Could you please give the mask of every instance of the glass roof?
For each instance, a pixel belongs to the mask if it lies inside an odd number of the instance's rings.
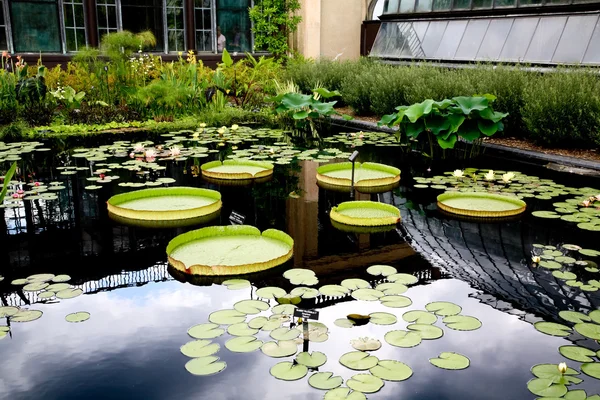
[[[600,13],[563,16],[532,16],[479,18],[456,20],[428,20],[383,22],[376,38],[370,55],[374,57],[409,59],[425,59],[451,61],[479,61],[539,63],[600,64]]]

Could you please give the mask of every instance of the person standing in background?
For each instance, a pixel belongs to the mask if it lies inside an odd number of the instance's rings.
[[[217,48],[218,52],[223,52],[223,51],[226,47],[226,38],[222,33],[220,27],[217,27]]]

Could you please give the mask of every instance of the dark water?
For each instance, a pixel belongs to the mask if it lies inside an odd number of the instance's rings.
[[[404,222],[394,231],[372,234],[343,233],[332,227],[327,212],[332,207],[350,196],[317,188],[314,174],[317,164],[310,161],[277,167],[274,181],[248,188],[216,187],[184,172],[185,163],[170,164],[166,172],[181,184],[214,188],[222,192],[224,205],[220,217],[211,224],[227,224],[231,210],[246,214],[246,222],[262,229],[273,227],[288,232],[295,240],[294,257],[287,265],[250,277],[254,287],[233,292],[218,284],[224,279],[196,278],[191,280],[169,271],[164,248],[172,237],[193,228],[154,230],[121,226],[108,220],[103,205],[111,193],[124,190],[115,186],[95,192],[84,191],[82,178],[68,178],[70,187],[51,206],[44,202],[5,213],[6,228],[0,235],[0,274],[6,278],[0,285],[1,305],[25,306],[38,300],[34,295],[16,290],[9,281],[42,272],[71,275],[73,284],[84,289],[85,294],[74,299],[31,306],[45,313],[38,321],[11,325],[12,335],[0,341],[0,399],[321,399],[325,392],[310,388],[306,378],[292,382],[279,381],[269,374],[271,366],[294,358],[273,359],[258,352],[237,355],[224,348],[228,333],[214,340],[222,345],[218,354],[228,367],[216,376],[198,377],[190,374],[183,368],[188,359],[178,349],[191,339],[186,332],[189,327],[207,321],[211,312],[232,307],[237,301],[251,298],[257,287],[272,286],[293,289],[281,273],[291,267],[313,269],[319,278],[318,287],[355,277],[378,281],[364,272],[369,265],[389,264],[420,279],[406,294],[414,303],[408,308],[392,309],[375,302],[357,301],[347,296],[335,299],[321,297],[301,305],[320,310],[320,320],[329,327],[329,341],[310,344],[310,351],[325,352],[329,361],[318,370],[332,372],[345,380],[362,371],[351,371],[338,363],[339,356],[352,350],[349,340],[366,336],[378,338],[383,346],[372,355],[409,364],[414,375],[404,382],[386,382],[380,392],[367,396],[374,399],[535,399],[526,387],[533,364],[565,362],[579,370],[579,363],[562,358],[557,349],[562,345],[574,343],[597,350],[599,345],[576,334],[566,338],[549,337],[535,330],[531,323],[542,320],[560,322],[558,310],[588,311],[598,308],[600,297],[596,292],[582,292],[554,279],[549,271],[529,266],[532,243],[552,244],[573,243],[598,250],[599,235],[582,231],[563,221],[543,221],[527,215],[514,221],[491,224],[450,219],[435,212],[435,191],[412,191],[410,174],[437,174],[463,166],[505,169],[508,161],[482,157],[471,162],[455,161],[433,165],[395,148],[361,147],[361,161],[380,161],[402,167],[402,187],[380,195],[358,195],[358,199],[370,199],[398,205]],[[445,336],[408,349],[390,346],[382,338],[388,331],[407,327],[401,316],[405,311],[421,309],[430,301],[451,301],[463,307],[463,314],[478,317],[484,325],[477,331],[461,332],[448,329],[438,320]],[[351,313],[367,314],[378,311],[395,313],[400,321],[391,326],[367,325],[344,330],[332,322]],[[598,182],[527,165],[510,164],[510,169],[550,178],[569,186],[600,186]],[[460,371],[439,370],[427,361],[445,351],[458,352],[470,358],[471,367]],[[586,389],[589,395],[600,393],[600,381],[581,375],[584,382],[570,389]],[[63,317],[75,311],[90,311],[92,319],[80,324],[68,324]],[[37,169],[39,179],[44,180],[50,165],[59,165],[57,155],[48,155],[48,164]],[[531,209],[544,209],[544,200],[527,201]],[[286,197],[293,189],[304,194],[299,200]],[[258,339],[269,341],[268,333],[259,332]]]

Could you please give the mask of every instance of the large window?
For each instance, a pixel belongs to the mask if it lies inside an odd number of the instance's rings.
[[[105,34],[109,33],[118,32],[118,24],[117,7],[116,0],[97,0],[97,19],[98,35],[101,39]]]
[[[213,51],[213,44],[214,40],[213,35],[213,24],[212,19],[213,13],[212,0],[195,0],[195,33],[196,47],[197,51]]]
[[[148,50],[160,51],[164,50],[164,39],[163,4],[163,0],[121,0],[121,7],[122,29],[137,33],[148,30],[152,32],[156,39],[156,46]]]
[[[41,0],[37,1],[21,0],[10,0],[10,16],[11,22],[13,43],[15,52],[62,52],[60,32],[60,25],[57,0]]]
[[[251,29],[248,10],[251,5],[250,0],[217,0],[217,24],[221,32],[225,37],[226,41],[225,48],[230,52],[244,52],[251,51]]]
[[[68,51],[76,51],[86,46],[86,37],[84,19],[84,8],[82,0],[63,0],[64,20],[65,29],[66,49]]]
[[[183,0],[166,0],[167,30],[168,44],[168,51],[181,51],[185,50],[184,38],[185,34],[184,23],[184,15]]]
[[[6,28],[6,20],[4,15],[5,13],[5,4],[3,0],[0,0],[0,51],[3,51],[8,49],[8,44]]]

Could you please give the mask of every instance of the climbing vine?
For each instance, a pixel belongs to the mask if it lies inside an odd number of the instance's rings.
[[[254,6],[250,8],[249,15],[254,27],[255,50],[264,50],[270,52],[275,57],[280,59],[286,56],[290,51],[288,40],[289,34],[296,30],[301,20],[300,16],[294,15],[294,12],[300,9],[300,5],[299,0],[257,0]]]

